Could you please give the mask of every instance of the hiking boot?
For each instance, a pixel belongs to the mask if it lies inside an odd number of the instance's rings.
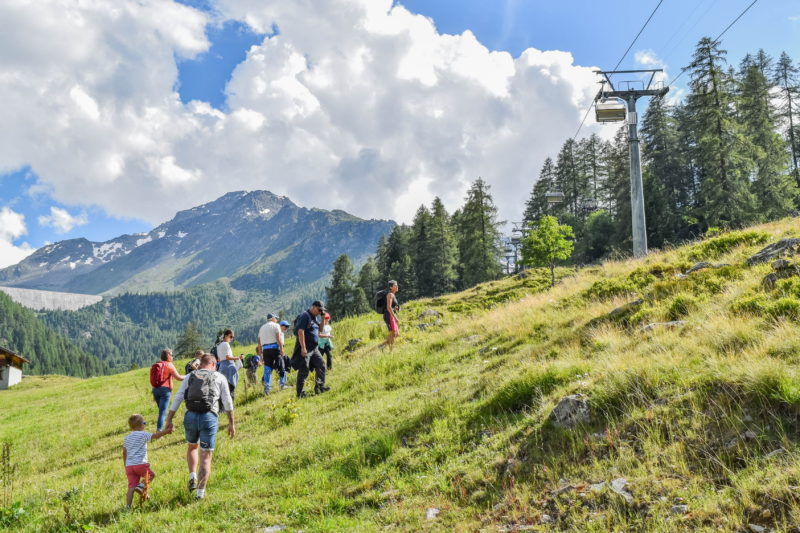
[[[330,387],[326,386],[322,385],[324,386],[319,386],[315,387],[315,393],[317,394],[321,394],[330,390]]]
[[[203,495],[197,494],[195,494],[195,499],[196,501],[200,501],[204,499],[204,493]]]
[[[297,394],[297,398],[299,399],[306,398],[307,396],[305,392],[301,392]]]
[[[188,482],[188,490],[189,492],[194,491],[197,487],[197,482],[196,478],[190,478]]]
[[[138,483],[134,489],[134,491],[140,494],[141,494],[144,492],[145,488],[144,484],[142,483]]]

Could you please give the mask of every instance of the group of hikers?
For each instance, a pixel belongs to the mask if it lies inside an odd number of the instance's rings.
[[[234,396],[244,359],[243,355],[235,356],[231,344],[236,336],[232,330],[226,329],[209,354],[199,349],[182,376],[174,366],[172,349],[162,349],[160,360],[151,367],[150,377],[153,397],[159,411],[155,433],[146,432],[146,420],[139,414],[132,414],[127,421],[131,431],[123,440],[123,457],[128,483],[126,507],[130,508],[135,493],[140,493],[145,500],[149,484],[155,477],[147,456],[147,443],[174,431],[173,419],[181,404],[185,402],[184,432],[187,445],[188,489],[199,501],[205,497],[205,490],[211,471],[211,462],[217,436],[219,411],[225,412],[228,419],[228,433],[231,439],[235,437]],[[287,388],[288,374],[292,369],[297,371],[296,398],[306,398],[305,382],[312,370],[315,375],[314,394],[321,394],[331,390],[326,384],[326,373],[332,369],[333,334],[330,315],[321,301],[316,300],[294,320],[293,329],[296,339],[292,357],[285,355],[285,333],[292,325],[273,313],[267,314],[266,321],[259,329],[255,355],[248,358],[247,378],[255,384],[257,367],[263,367],[263,389],[266,396],[272,393],[272,373],[278,373],[279,391]],[[389,333],[383,347],[392,348],[399,334],[397,282],[392,280],[375,296],[374,309],[382,314]],[[183,383],[172,397],[173,379]]]

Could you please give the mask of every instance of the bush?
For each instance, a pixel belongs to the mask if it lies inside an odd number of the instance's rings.
[[[686,316],[697,308],[697,299],[691,295],[679,294],[672,301],[667,311],[668,318],[673,321],[678,320]]]
[[[749,314],[759,316],[761,316],[765,314],[769,305],[768,299],[763,294],[758,294],[756,295],[746,296],[738,299],[731,304],[731,311],[737,314]]]
[[[584,298],[600,300],[607,299],[621,295],[634,293],[651,284],[657,281],[657,277],[647,270],[640,268],[630,273],[627,277],[622,277],[607,279],[601,279],[596,282],[582,294]]]
[[[749,246],[766,243],[770,236],[764,232],[748,231],[733,231],[706,240],[693,247],[689,253],[689,258],[696,261],[715,258],[725,254],[738,246],[745,245]]]
[[[800,320],[800,300],[789,297],[785,297],[779,299],[771,305],[768,311],[769,315],[775,318],[782,318],[794,321]]]

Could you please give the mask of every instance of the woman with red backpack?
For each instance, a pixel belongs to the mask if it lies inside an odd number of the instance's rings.
[[[150,381],[152,388],[153,397],[159,409],[159,413],[157,423],[157,432],[163,429],[169,405],[172,389],[172,378],[182,381],[185,377],[178,373],[172,362],[173,358],[172,349],[166,348],[161,353],[161,360],[151,366],[150,375]]]

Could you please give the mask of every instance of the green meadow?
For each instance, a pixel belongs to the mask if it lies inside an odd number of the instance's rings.
[[[0,527],[12,531],[260,531],[280,525],[287,531],[539,531],[634,532],[800,531],[800,455],[798,450],[800,403],[800,277],[789,277],[766,289],[761,280],[773,270],[769,262],[750,267],[745,260],[770,242],[800,235],[795,218],[740,231],[728,233],[635,260],[557,271],[558,286],[549,289],[549,271],[533,270],[444,297],[411,302],[401,309],[402,339],[393,352],[378,348],[386,333],[380,316],[374,313],[334,323],[334,368],[329,377],[330,392],[296,401],[292,389],[265,397],[258,386],[245,391],[244,376],[237,391],[237,437],[229,440],[222,422],[206,499],[196,503],[188,492],[180,409],[175,433],[149,445],[150,462],[157,475],[148,501],[129,512],[123,509],[126,480],[120,452],[128,415],[139,411],[153,428],[157,412],[149,390],[148,368],[100,378],[28,377],[19,386],[1,393],[0,442],[10,442],[15,509],[1,511]],[[590,407],[590,420],[569,428],[556,427],[548,415],[563,397],[581,393]],[[700,260],[715,266],[681,276]],[[362,339],[353,352],[343,350],[350,339]]]

